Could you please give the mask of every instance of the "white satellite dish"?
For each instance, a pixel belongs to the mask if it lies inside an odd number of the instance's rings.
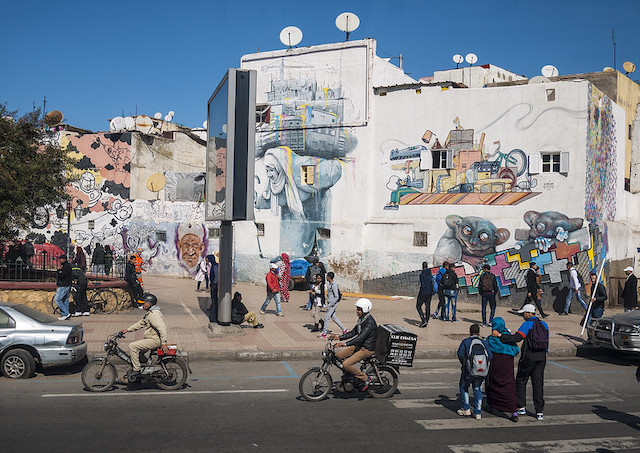
[[[280,41],[285,45],[291,48],[295,46],[301,42],[303,36],[302,31],[298,28],[294,26],[287,26],[281,31],[280,36]]]
[[[160,112],[156,112],[154,116],[155,119],[161,119],[162,117],[162,113]]]
[[[202,127],[205,129],[207,129],[208,125],[208,121],[206,120],[202,123]]]
[[[174,111],[170,111],[169,110],[168,115],[172,117],[175,116],[175,112]]]
[[[478,60],[478,59],[477,55],[473,53],[468,53],[465,58],[466,62],[470,64],[471,65],[475,64]]]
[[[360,19],[356,14],[349,12],[344,12],[337,16],[335,23],[336,27],[340,30],[346,33],[346,41],[348,41],[350,33],[354,31],[359,27],[360,23]]]
[[[171,122],[173,118],[171,115],[166,115],[164,119],[167,122]]]
[[[548,77],[540,75],[541,76],[535,76],[528,80],[527,84],[533,85],[534,84],[546,83],[550,82],[550,79]]]
[[[145,115],[140,115],[136,117],[135,122],[137,130],[138,130],[145,133],[150,133],[153,129],[153,122],[151,118]]]
[[[131,130],[135,129],[135,121],[133,117],[132,117],[129,116],[124,118],[125,124],[125,129],[127,130]]]
[[[456,63],[458,69],[460,62],[461,64],[464,60],[463,56],[459,54],[456,54],[452,56],[454,63]]]
[[[114,117],[110,122],[110,130],[115,131],[119,131],[125,128],[126,126],[125,119],[122,117]]]
[[[555,66],[551,65],[544,65],[541,70],[541,74],[546,77],[555,77],[559,75],[559,71],[558,70]]]
[[[615,70],[611,67],[604,67],[603,70],[603,72],[612,72]]]

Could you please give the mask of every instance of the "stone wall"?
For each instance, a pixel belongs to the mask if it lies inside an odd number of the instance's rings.
[[[22,289],[16,290],[6,290],[0,290],[0,302],[5,302],[22,304],[45,313],[52,314],[51,301],[55,294],[54,290],[26,290]],[[124,311],[131,309],[131,298],[127,289],[119,288],[109,288],[117,294],[119,302],[117,311]],[[90,300],[93,291],[88,289],[87,296]]]

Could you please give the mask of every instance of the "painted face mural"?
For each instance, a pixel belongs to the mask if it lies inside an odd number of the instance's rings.
[[[579,218],[570,218],[561,213],[553,211],[549,211],[541,213],[534,211],[527,211],[524,216],[525,222],[530,226],[529,237],[536,245],[541,250],[547,251],[554,241],[563,242],[567,240],[569,233],[582,228],[583,223],[583,219]]]
[[[203,255],[205,249],[205,245],[203,241],[204,237],[204,229],[201,225],[181,224],[177,229],[177,240],[176,244],[178,255],[178,259],[189,269],[195,268]]]

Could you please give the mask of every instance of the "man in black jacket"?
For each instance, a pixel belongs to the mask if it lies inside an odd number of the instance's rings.
[[[416,308],[421,319],[421,323],[418,327],[427,327],[428,324],[432,297],[434,288],[432,273],[428,267],[428,263],[426,261],[422,263],[422,271],[420,275],[420,289],[417,298]],[[423,313],[422,306],[425,305],[425,310]]]
[[[131,255],[128,262],[126,262],[124,279],[129,285],[134,301],[139,300],[142,296],[144,292],[138,280],[137,275],[135,268],[135,263],[136,259],[135,255]]]
[[[635,275],[633,275],[633,268],[630,266],[624,269],[627,276],[625,283],[624,288],[621,294],[625,311],[630,311],[634,310],[637,306],[637,279]]]
[[[591,286],[591,310],[589,318],[586,325],[590,325],[592,319],[597,319],[603,316],[604,310],[605,301],[607,300],[607,293],[604,285],[599,281],[596,289],[596,284],[597,276],[594,272],[590,274]]]
[[[72,266],[72,281],[74,282],[73,293],[73,299],[75,307],[75,312],[72,316],[90,316],[90,311],[87,299],[87,289],[88,281],[82,269],[78,266]]]
[[[372,306],[371,300],[364,298],[356,300],[356,311],[358,318],[356,325],[351,331],[339,336],[333,334],[330,338],[342,341],[335,346],[342,347],[336,354],[337,358],[343,361],[344,370],[362,381],[361,391],[366,391],[369,385],[368,379],[365,373],[355,366],[356,363],[374,354],[377,336],[377,325],[370,313]],[[344,340],[349,340],[343,343]]]
[[[534,303],[542,318],[545,318],[549,315],[543,312],[541,301],[541,294],[542,292],[540,284],[541,277],[540,277],[538,264],[531,260],[529,269],[527,272],[526,276],[527,296],[523,305]]]
[[[57,319],[61,320],[65,320],[70,317],[69,310],[69,295],[72,279],[72,268],[67,260],[67,256],[63,254],[59,256],[59,267],[57,271],[57,283],[56,281],[57,288],[55,296],[55,301],[60,310],[61,316]]]
[[[259,323],[256,315],[253,311],[249,311],[246,307],[242,302],[242,296],[239,292],[235,292],[233,298],[231,302],[231,323],[239,325],[244,322],[248,322],[255,328],[264,328],[263,324]]]
[[[483,273],[480,275],[478,287],[479,292],[482,298],[482,319],[484,327],[488,327],[492,322],[494,318],[496,309],[496,296],[499,290],[495,275],[490,271],[491,267],[488,263],[483,266]],[[490,311],[489,323],[487,325],[486,312],[487,303],[488,305],[489,303]]]

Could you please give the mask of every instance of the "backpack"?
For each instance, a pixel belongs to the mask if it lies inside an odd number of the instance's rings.
[[[469,376],[480,377],[484,377],[488,376],[489,364],[488,354],[482,341],[478,338],[474,338],[471,342],[466,359],[466,371]]]
[[[493,281],[492,276],[494,275],[489,272],[485,272],[481,275],[480,279],[479,286],[478,288],[480,292],[493,292]]]
[[[450,289],[455,288],[456,284],[456,283],[453,272],[449,271],[448,271],[443,274],[443,275],[441,279],[441,286],[445,289]]]
[[[528,334],[527,333],[527,338],[528,350],[534,352],[539,352],[548,350],[549,340],[549,332],[544,326],[538,318],[533,319],[533,325]]]

